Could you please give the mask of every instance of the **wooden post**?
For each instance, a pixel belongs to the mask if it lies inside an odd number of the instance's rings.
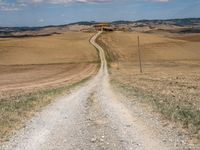
[[[119,61],[117,57],[117,70],[119,70]]]
[[[140,73],[142,73],[143,72],[142,67],[141,57],[140,46],[140,37],[138,35],[138,53],[139,61],[140,69]]]

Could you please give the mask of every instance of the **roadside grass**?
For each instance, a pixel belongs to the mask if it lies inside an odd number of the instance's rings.
[[[17,130],[21,128],[27,119],[33,116],[35,112],[40,111],[42,107],[46,106],[47,105],[53,101],[57,97],[67,93],[71,89],[77,87],[75,86],[79,86],[89,80],[90,76],[76,83],[67,86],[63,86],[55,88],[51,88],[42,90],[40,90],[33,92],[25,93],[13,96],[0,99],[0,146],[4,142],[8,140],[11,135]]]
[[[111,63],[116,61],[119,59],[117,58],[116,57],[110,50],[109,52],[109,47],[107,47],[107,46],[102,40],[102,35],[100,35],[96,40],[96,42],[104,48],[105,55],[107,62],[108,67],[110,68],[111,67]],[[105,35],[108,33],[104,32],[101,34]]]
[[[128,96],[132,97],[136,97],[139,101],[143,103],[150,104],[154,109],[162,114],[168,119],[182,124],[183,128],[189,129],[190,134],[199,140],[200,140],[200,132],[199,134],[200,128],[200,110],[196,108],[195,108],[189,103],[184,103],[175,99],[171,99],[171,97],[164,97],[160,95],[156,95],[139,88],[132,86],[131,85],[122,83],[112,78],[111,83],[116,86],[119,91]]]

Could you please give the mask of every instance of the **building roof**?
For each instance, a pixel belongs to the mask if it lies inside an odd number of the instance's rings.
[[[97,23],[99,24],[95,24],[94,27],[110,27],[110,24],[108,23]]]

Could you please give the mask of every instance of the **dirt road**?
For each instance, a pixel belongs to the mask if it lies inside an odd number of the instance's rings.
[[[107,68],[107,64],[103,49],[95,42],[96,38],[102,33],[100,32],[92,38],[90,42],[98,49],[101,60],[101,67],[97,75],[83,86],[72,91],[70,95],[65,96],[59,99],[45,108],[26,124],[27,125],[13,137],[12,137],[10,141],[3,146],[2,149],[7,150],[64,150],[62,149],[72,150],[107,149],[119,150],[130,149],[146,150],[183,149],[186,145],[188,146],[186,137],[181,135],[177,131],[163,127],[160,123],[159,119],[152,115],[136,104],[129,104],[123,96],[114,92],[109,83],[109,76]]]

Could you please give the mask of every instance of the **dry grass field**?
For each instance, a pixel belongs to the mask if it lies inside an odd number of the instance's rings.
[[[153,34],[138,33],[132,32],[134,33],[128,32],[112,32],[114,33],[110,33],[104,34],[104,35],[101,41],[108,44],[104,45],[110,50],[109,53],[109,59],[117,59],[120,61],[133,61],[137,62],[138,61],[137,44],[137,37],[139,34],[140,38],[142,53],[142,57],[145,62],[152,61],[179,61],[183,60],[183,61],[187,60],[191,61],[192,60],[199,60],[200,58],[200,50],[199,52],[200,43],[195,38],[194,42],[190,42],[182,40],[178,40],[178,39],[185,38],[193,40],[189,37],[183,36],[180,37],[176,36],[177,39],[168,38],[161,35]],[[200,34],[197,36],[200,37]]]
[[[41,64],[64,63],[69,63],[92,62],[96,62],[97,60],[97,53],[89,43],[89,38],[93,35],[88,33],[68,32],[70,33],[66,33],[58,35],[54,35],[45,37],[15,38],[0,39],[0,65],[9,65],[24,64],[22,65],[29,64]]]
[[[98,59],[98,54],[95,48],[89,44],[89,40],[93,33],[68,32],[63,34],[41,37],[17,38],[8,38],[0,39],[0,91],[1,95],[10,90],[12,94],[14,90],[23,89],[30,89],[49,86],[53,86],[82,79],[93,74],[96,70]]]
[[[107,58],[110,62],[109,67],[110,68],[111,80],[113,85],[118,86],[120,91],[131,97],[135,97],[145,103],[152,105],[155,110],[160,112],[167,118],[176,122],[181,125],[185,131],[190,133],[191,135],[200,139],[200,65],[200,34],[159,34],[155,34],[123,32],[114,32],[110,33],[105,33],[97,40],[107,51]],[[141,49],[141,54],[144,73],[140,74],[139,69],[137,43],[137,36],[140,35]]]
[[[43,106],[44,106],[51,102],[57,96],[67,92],[72,87],[83,82],[96,73],[99,60],[97,50],[88,42],[93,33],[69,32],[63,34],[41,37],[11,38],[6,38],[0,39],[0,143],[6,140],[7,137],[14,131],[22,126],[24,121],[31,116]]]

